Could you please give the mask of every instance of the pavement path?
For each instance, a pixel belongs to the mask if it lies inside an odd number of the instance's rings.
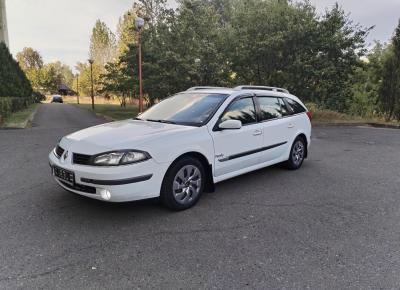
[[[197,206],[190,210],[178,213],[169,211],[154,201],[119,204],[110,204],[88,199],[71,194],[58,187],[51,178],[47,156],[61,136],[79,129],[104,122],[104,120],[87,111],[65,104],[41,105],[31,128],[22,130],[0,130],[0,289],[119,289],[123,288],[182,289],[196,288],[209,289],[400,289],[400,130],[353,127],[318,127],[314,129],[310,156],[300,171],[288,171],[278,166],[261,170],[218,184],[216,192],[205,194]]]

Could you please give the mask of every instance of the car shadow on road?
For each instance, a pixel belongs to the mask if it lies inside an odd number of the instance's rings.
[[[66,206],[62,206],[61,209],[72,207],[79,211],[90,212],[103,216],[106,215],[109,217],[113,215],[121,216],[125,214],[146,215],[152,214],[167,215],[175,212],[163,206],[159,198],[138,201],[118,203],[111,203],[89,198],[72,193],[65,192],[61,189],[59,204],[69,204]],[[211,206],[207,199],[224,199],[227,194],[230,198],[234,198],[238,188],[254,189],[258,186],[265,184],[265,188],[270,184],[275,183],[286,175],[289,171],[279,164],[273,166],[261,169],[218,183],[214,192],[208,192],[204,193],[200,201],[195,207],[206,207]],[[313,166],[309,164],[304,167]]]

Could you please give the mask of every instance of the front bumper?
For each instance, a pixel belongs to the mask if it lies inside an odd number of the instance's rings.
[[[75,176],[75,184],[73,185],[66,183],[54,176],[57,183],[65,189],[71,192],[91,198],[112,202],[122,202],[139,200],[157,197],[160,195],[161,184],[165,174],[169,166],[167,163],[158,163],[152,159],[143,162],[130,165],[110,167],[80,165],[72,163],[72,155],[65,159],[56,157],[52,151],[49,155],[49,163],[52,168],[55,166],[73,172]]]

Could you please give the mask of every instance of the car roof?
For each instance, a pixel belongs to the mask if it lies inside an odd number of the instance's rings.
[[[291,98],[295,100],[299,100],[297,97],[289,93],[277,91],[270,90],[254,89],[245,89],[223,88],[207,88],[203,89],[200,89],[190,90],[182,92],[183,93],[196,93],[215,94],[219,94],[232,95],[237,96],[242,94],[251,93],[261,95],[266,95],[280,97],[287,97]]]

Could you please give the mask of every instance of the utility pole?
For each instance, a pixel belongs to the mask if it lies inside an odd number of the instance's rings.
[[[94,60],[92,59],[90,59],[88,60],[90,65],[91,79],[91,96],[92,106],[92,110],[96,109],[95,108],[94,103],[94,93],[93,76],[93,66]]]
[[[77,91],[76,90],[77,96],[77,104],[81,103],[79,101],[79,74],[76,74],[76,79],[77,77],[76,81],[76,85]]]
[[[0,0],[0,43],[3,42],[8,46],[9,45],[8,38],[7,18],[6,13],[6,5],[5,0]]]
[[[138,50],[138,66],[139,86],[139,113],[143,113],[144,108],[143,103],[143,91],[142,72],[142,59],[141,40],[141,31],[144,25],[144,19],[139,17],[135,19],[135,25],[137,30]]]

